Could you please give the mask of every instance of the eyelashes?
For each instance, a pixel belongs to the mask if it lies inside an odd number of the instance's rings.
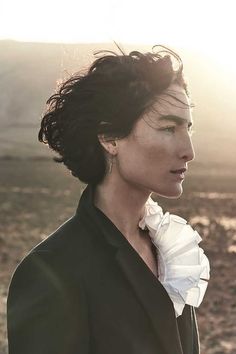
[[[173,134],[176,132],[177,128],[177,126],[167,126],[165,127],[159,128],[160,131],[163,131],[168,133]],[[195,132],[195,130],[193,130],[192,126],[189,126],[187,129],[188,132],[191,137]]]
[[[170,133],[175,133],[176,129],[176,127],[174,126],[170,126],[168,127],[160,128],[161,131],[164,131]]]
[[[189,126],[188,128],[188,132],[191,137],[195,132],[195,131],[192,126]]]
[[[163,132],[170,135],[174,135],[176,132],[183,131],[183,130],[188,132],[188,135],[191,137],[195,132],[194,128],[193,130],[193,125],[192,123],[186,124],[176,124],[171,122],[170,124],[166,125],[162,125],[162,123],[158,122],[156,125],[156,122],[152,121],[151,122],[144,119],[144,120],[149,127],[155,130]]]

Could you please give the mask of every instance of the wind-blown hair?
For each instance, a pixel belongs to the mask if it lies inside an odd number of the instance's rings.
[[[142,115],[150,110],[160,94],[169,87],[170,83],[176,83],[182,86],[187,94],[187,87],[182,75],[183,68],[182,61],[176,53],[163,46],[154,46],[152,52],[144,53],[133,51],[127,55],[123,53],[118,55],[114,52],[108,51],[99,52],[102,56],[95,60],[86,74],[75,74],[61,84],[57,92],[50,97],[47,102],[47,110],[42,119],[41,126],[38,136],[40,142],[46,143],[52,149],[58,153],[60,157],[53,158],[55,161],[64,163],[74,176],[86,183],[95,185],[102,181],[106,173],[106,159],[104,150],[98,139],[98,133],[111,138],[123,138],[129,135],[135,123]],[[179,66],[174,70],[173,63],[175,57]]]

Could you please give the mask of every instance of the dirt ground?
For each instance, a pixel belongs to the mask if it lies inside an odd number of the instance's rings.
[[[159,203],[166,209],[187,219],[199,232],[203,239],[202,246],[210,259],[211,265],[211,280],[202,305],[197,311],[202,354],[236,354],[236,190],[235,175],[206,174],[189,175],[185,183],[185,191],[182,197],[178,200],[159,199]],[[0,354],[7,354],[6,319],[6,303],[8,287],[13,270],[23,257],[32,247],[43,239],[74,213],[80,196],[80,185],[64,168],[49,160],[18,160],[11,159],[0,161],[1,170],[0,177]]]

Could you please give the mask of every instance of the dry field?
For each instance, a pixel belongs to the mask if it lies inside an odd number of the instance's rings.
[[[236,354],[236,190],[235,175],[212,173],[202,173],[198,173],[189,176],[185,183],[185,192],[179,200],[159,200],[163,208],[187,218],[203,237],[202,245],[210,259],[212,268],[210,285],[201,308],[197,311],[201,341],[202,354]],[[8,285],[13,271],[24,255],[37,243],[43,239],[64,221],[74,213],[80,194],[80,184],[66,172],[64,168],[48,160],[18,160],[0,160],[0,315],[0,354],[7,354],[6,323],[6,315],[5,311]]]

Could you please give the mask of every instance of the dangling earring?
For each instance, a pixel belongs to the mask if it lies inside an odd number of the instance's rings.
[[[109,157],[109,169],[108,173],[110,174],[112,172],[113,162],[113,156],[112,154],[110,159]]]

